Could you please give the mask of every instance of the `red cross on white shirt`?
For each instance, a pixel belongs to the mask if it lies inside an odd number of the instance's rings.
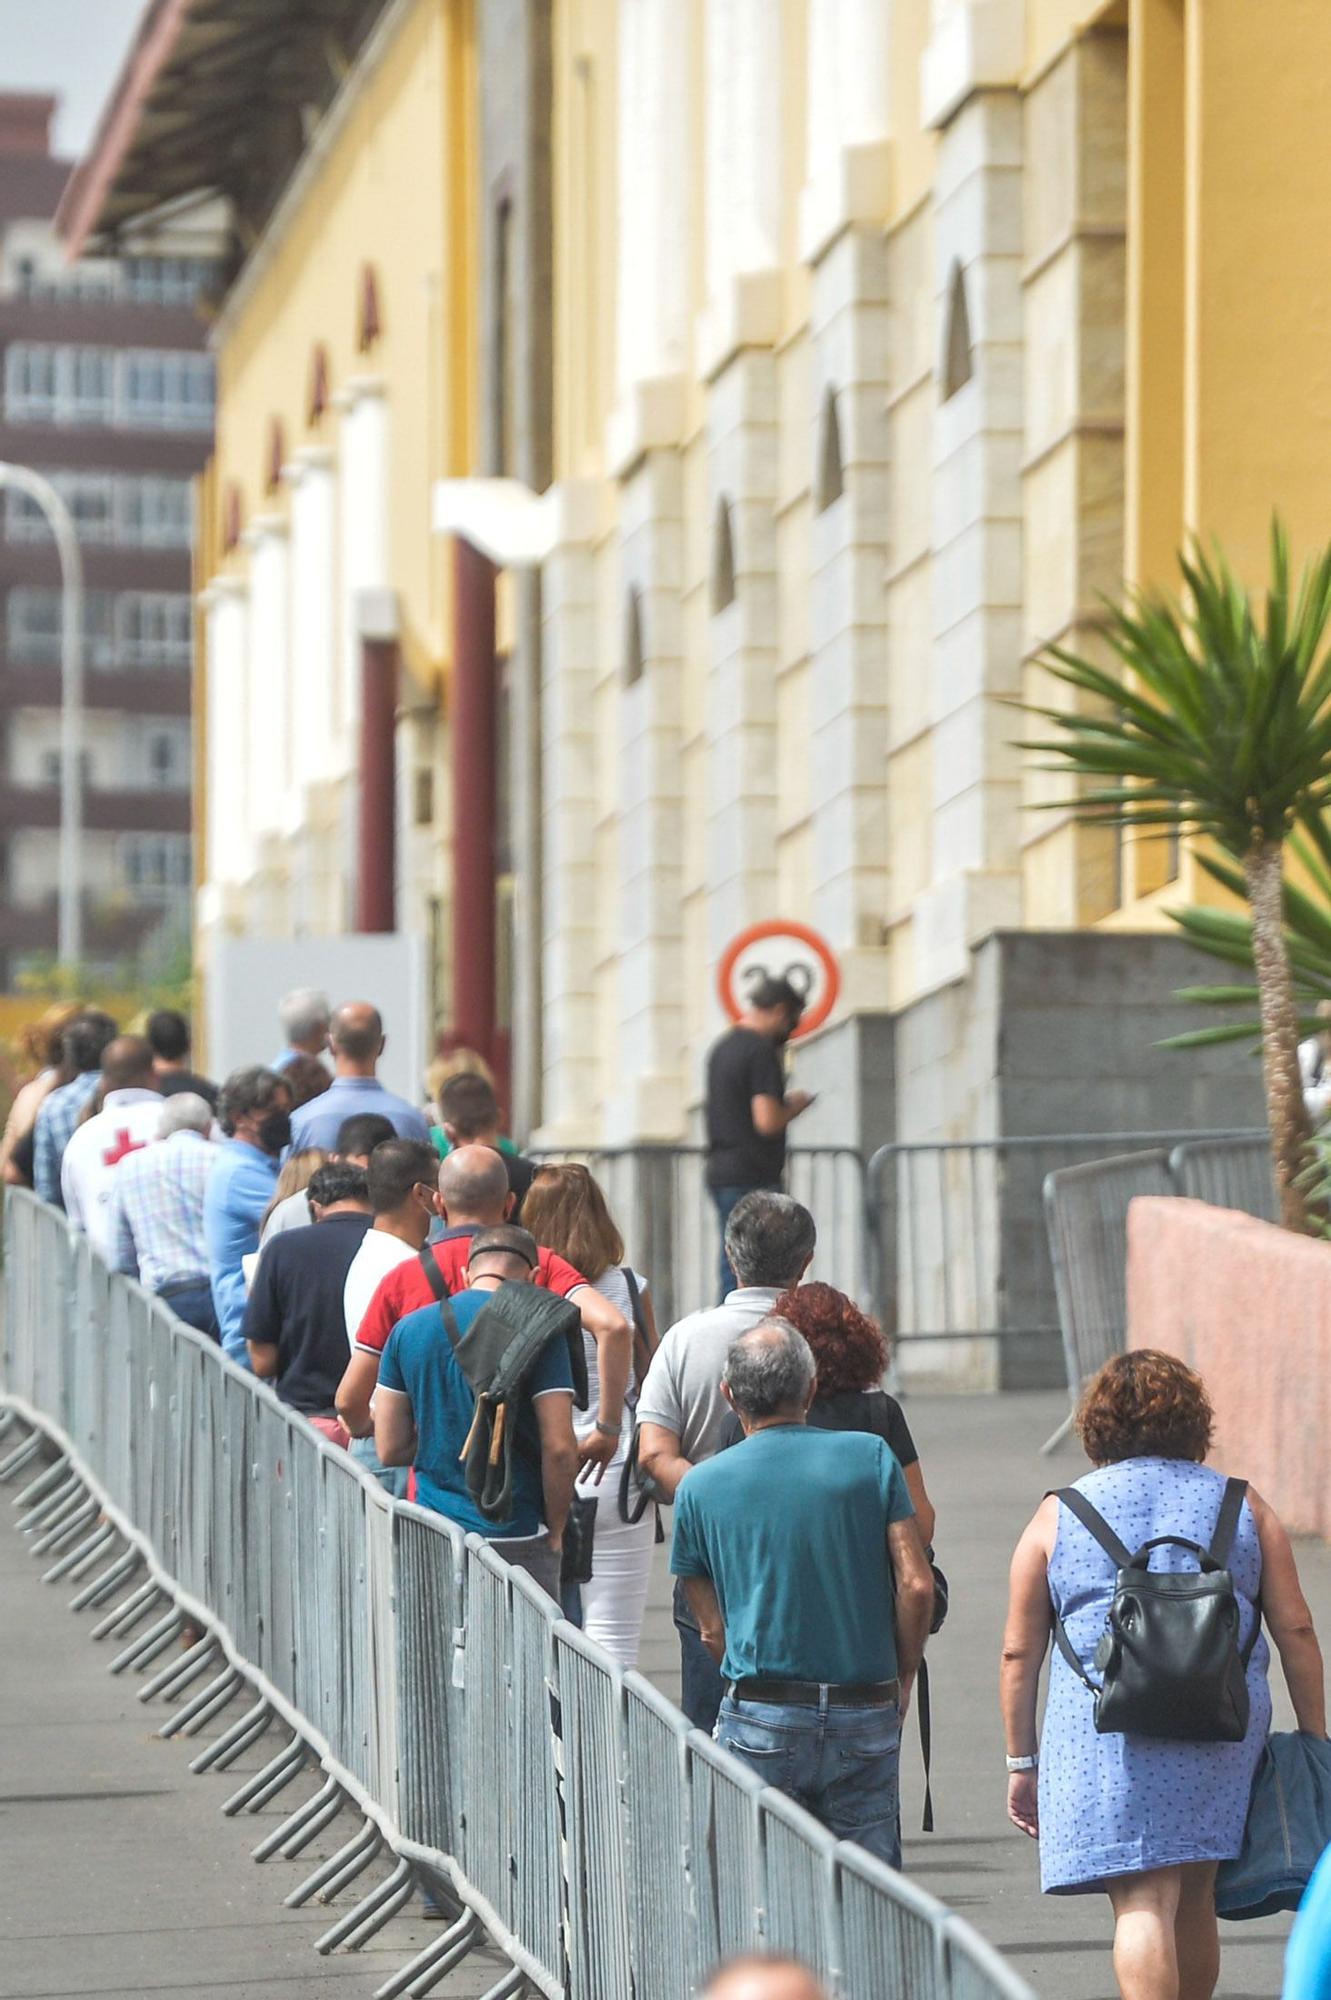
[[[114,1134],[115,1143],[113,1147],[105,1151],[102,1156],[102,1163],[109,1167],[117,1164],[128,1154],[136,1150],[143,1150],[148,1142],[133,1140],[128,1128],[122,1128]]]

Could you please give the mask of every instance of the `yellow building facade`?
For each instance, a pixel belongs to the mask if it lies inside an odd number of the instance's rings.
[[[205,959],[210,927],[277,936],[344,932],[358,927],[353,827],[360,804],[362,639],[389,643],[399,656],[396,921],[424,931],[445,870],[437,807],[444,794],[439,700],[449,652],[450,576],[446,551],[429,527],[434,482],[469,465],[474,441],[472,309],[475,79],[470,10],[463,0],[415,0],[387,8],[224,300],[212,336],[218,364],[218,425],[200,567],[206,639],[201,711],[205,718],[200,921]]]
[[[1188,855],[1072,824],[1017,740],[1033,731],[1014,703],[1056,697],[1036,658],[1051,642],[1095,649],[1097,605],[1130,578],[1172,586],[1184,538],[1215,535],[1259,585],[1273,506],[1304,547],[1321,538],[1328,409],[1316,232],[1326,153],[1314,83],[1331,51],[1331,12],[1300,0],[1258,10],[1234,0],[560,0],[554,6],[554,473],[563,527],[545,567],[545,1126],[551,1138],[677,1136],[698,1108],[702,1055],[722,1021],[712,976],[727,940],[750,922],[777,915],[813,924],[839,953],[846,1015],[801,1053],[801,1079],[821,1083],[836,1109],[810,1115],[808,1136],[921,1139],[1017,1128],[1004,1104],[1005,1008],[1038,1009],[1040,980],[996,1002],[981,960],[1039,938],[1045,972],[1093,1044],[1125,983],[1141,1005],[1139,1075],[1110,1080],[1075,1114],[1086,1061],[1071,1048],[1023,1083],[1030,1130],[1148,1126],[1176,1117],[1148,1051],[1178,1021],[1169,996],[1192,968],[1168,932],[1166,908],[1210,892]],[[1188,1122],[1224,1111],[1192,1100],[1210,1086],[1193,1071]],[[557,775],[572,766],[588,775],[576,796]]]

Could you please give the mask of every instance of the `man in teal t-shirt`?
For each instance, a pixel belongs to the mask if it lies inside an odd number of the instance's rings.
[[[894,1867],[900,1867],[898,1765],[901,1715],[922,1653],[933,1607],[932,1577],[900,1466],[880,1436],[810,1429],[805,1420],[816,1387],[813,1355],[803,1337],[785,1322],[770,1319],[742,1336],[730,1348],[721,1385],[746,1431],[744,1443],[692,1468],[677,1491],[672,1562],[727,1687],[715,1733],[719,1742],[821,1819],[838,1837],[853,1839]]]

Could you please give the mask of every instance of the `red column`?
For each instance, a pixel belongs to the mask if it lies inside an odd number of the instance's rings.
[[[358,838],[357,928],[363,932],[392,932],[395,928],[396,820],[396,719],[398,660],[397,640],[361,637],[360,802]]]
[[[455,539],[454,639],[451,702],[453,912],[452,929],[453,1035],[489,1059],[494,1057],[497,994],[496,935],[497,712],[495,678],[495,569],[489,560],[463,539]]]

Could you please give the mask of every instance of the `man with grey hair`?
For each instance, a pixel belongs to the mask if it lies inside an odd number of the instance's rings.
[[[322,1058],[327,1048],[331,1013],[327,994],[312,988],[296,988],[284,995],[278,1007],[279,1019],[285,1039],[284,1049],[270,1066],[276,1073],[284,1070],[300,1053]]]
[[[726,1690],[714,1733],[717,1741],[824,1822],[837,1838],[852,1839],[895,1868],[901,1867],[898,1777],[900,1726],[927,1636],[933,1605],[933,1579],[901,1468],[886,1442],[874,1433],[820,1431],[805,1421],[817,1385],[813,1355],[802,1335],[785,1320],[768,1319],[735,1341],[724,1364],[723,1393],[741,1421],[745,1441],[690,1471],[677,1492],[671,1570],[680,1581]]]
[[[203,1218],[205,1189],[216,1157],[210,1138],[214,1115],[205,1097],[184,1091],[163,1101],[153,1142],[126,1155],[118,1165],[112,1187],[111,1268],[136,1275],[145,1288],[161,1297],[183,1321],[215,1339],[220,1336],[211,1291]]]
[[[730,1412],[720,1384],[726,1357],[735,1340],[768,1316],[780,1292],[798,1283],[815,1253],[816,1230],[812,1214],[792,1197],[773,1189],[747,1193],[731,1210],[725,1232],[726,1253],[738,1281],[721,1305],[689,1315],[668,1330],[646,1375],[637,1410],[640,1468],[654,1495],[669,1502],[691,1465],[709,1458],[723,1447]],[[710,1732],[715,1722],[722,1695],[720,1673],[704,1647],[682,1589],[676,1587],[674,1613],[681,1648],[682,1708],[694,1725]]]

